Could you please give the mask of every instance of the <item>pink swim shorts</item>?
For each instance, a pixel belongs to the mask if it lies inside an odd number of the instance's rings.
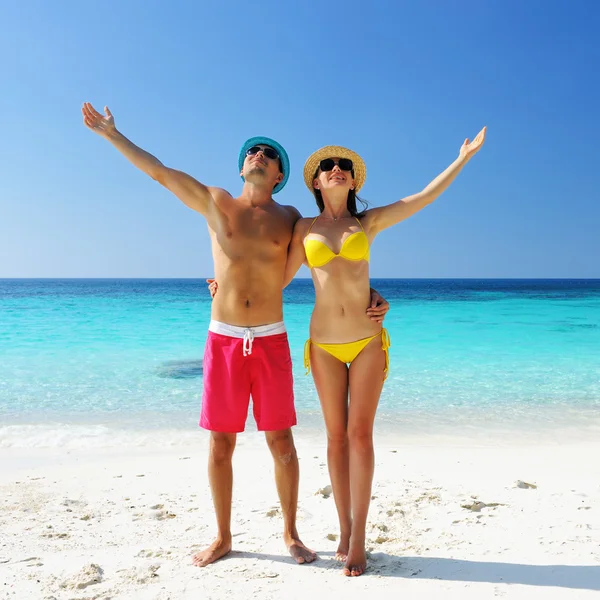
[[[283,323],[248,328],[233,326],[211,320],[206,344],[203,365],[203,389],[200,427],[217,432],[236,433],[244,431],[251,395],[253,403],[253,413],[259,431],[274,431],[288,429],[297,423],[294,403],[292,365],[287,334]]]

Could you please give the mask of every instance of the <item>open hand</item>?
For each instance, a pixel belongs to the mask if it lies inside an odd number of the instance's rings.
[[[105,116],[104,116],[95,110],[91,103],[87,102],[82,105],[82,112],[84,123],[87,127],[96,133],[104,137],[106,137],[116,130],[114,118],[108,107],[104,107]]]
[[[460,150],[460,156],[469,159],[476,153],[480,150],[485,140],[487,127],[482,127],[484,128],[480,131],[471,143],[468,138],[465,140]]]

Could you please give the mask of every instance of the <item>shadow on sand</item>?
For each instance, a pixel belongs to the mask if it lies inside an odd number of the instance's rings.
[[[371,553],[369,560],[369,567],[364,576],[373,575],[388,577],[431,579],[449,581],[515,584],[537,586],[600,591],[600,566],[537,565],[463,560],[431,557],[399,557],[381,553]],[[240,559],[252,559],[294,564],[290,556],[265,554],[253,552],[233,551],[223,560]],[[318,554],[320,559],[306,566],[324,569],[341,569],[342,565],[333,559],[333,553],[323,552]]]

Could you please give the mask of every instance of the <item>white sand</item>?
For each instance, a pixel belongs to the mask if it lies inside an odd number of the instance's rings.
[[[299,531],[304,542],[319,553],[320,559],[311,565],[297,566],[287,555],[281,539],[281,518],[273,482],[271,458],[258,433],[241,436],[236,452],[233,518],[234,552],[227,558],[202,570],[191,565],[191,554],[211,542],[215,527],[206,473],[206,437],[201,435],[196,445],[183,450],[136,450],[123,456],[107,450],[59,452],[40,449],[34,453],[6,448],[0,454],[0,598],[33,599],[148,599],[321,598],[381,598],[529,598],[541,591],[546,599],[600,597],[600,442],[503,446],[438,441],[428,438],[407,442],[388,437],[377,440],[377,463],[368,531],[370,558],[368,573],[359,578],[347,579],[333,558],[336,547],[337,521],[333,499],[314,493],[328,484],[324,443],[301,435],[297,440],[301,469]],[[536,489],[515,486],[518,480],[537,485]]]

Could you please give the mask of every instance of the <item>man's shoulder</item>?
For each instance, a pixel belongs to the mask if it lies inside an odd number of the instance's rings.
[[[296,220],[303,218],[299,210],[295,207],[291,205],[280,205],[282,209],[283,209],[291,216]]]
[[[207,188],[211,194],[214,200],[216,201],[220,199],[231,199],[234,197],[228,191],[222,188],[214,186],[207,186]]]

